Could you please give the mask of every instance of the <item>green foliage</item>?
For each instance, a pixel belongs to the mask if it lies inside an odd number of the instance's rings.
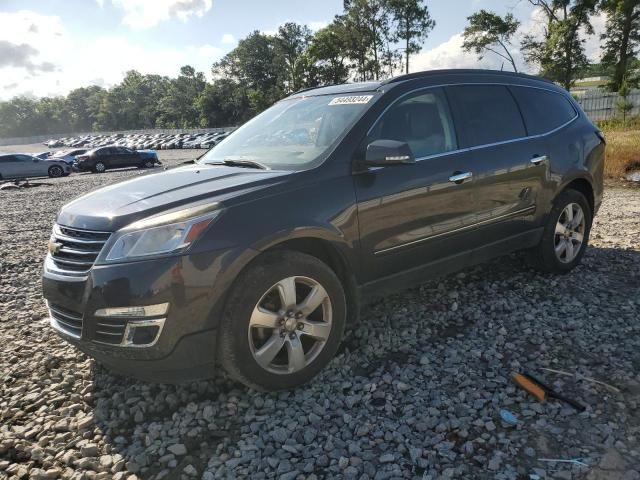
[[[431,17],[427,7],[423,1],[417,0],[388,0],[390,11],[397,26],[394,40],[398,40],[404,42],[405,61],[405,73],[409,73],[409,61],[410,55],[421,52],[422,46],[422,42],[427,38],[429,33],[435,26],[435,22]]]
[[[607,16],[606,28],[600,39],[604,41],[602,52],[602,64],[611,70],[611,79],[609,87],[612,91],[619,91],[624,79],[637,85],[638,78],[631,78],[631,68],[633,57],[637,55],[640,44],[640,2],[636,0],[601,0],[600,8]]]
[[[629,97],[631,90],[626,80],[624,78],[618,91],[619,98],[616,103],[616,107],[618,112],[622,117],[623,125],[626,124],[628,114],[633,110],[634,106],[633,102],[630,101]]]
[[[585,53],[584,41],[581,37],[581,29],[588,34],[593,34],[593,28],[590,22],[591,15],[596,11],[597,0],[528,0],[532,5],[540,8],[546,16],[547,23],[542,39],[527,35],[523,38],[521,48],[528,62],[538,65],[542,75],[560,84],[569,91],[575,80],[581,76],[588,65],[588,60]]]
[[[481,61],[486,52],[490,52],[502,58],[510,63],[514,71],[517,72],[517,67],[513,57],[510,52],[509,47],[511,39],[521,24],[512,14],[507,14],[504,18],[492,12],[483,9],[475,13],[468,17],[469,24],[465,29],[463,35],[464,40],[463,47],[464,51],[474,51]]]

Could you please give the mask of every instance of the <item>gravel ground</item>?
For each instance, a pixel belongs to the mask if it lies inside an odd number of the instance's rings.
[[[147,384],[113,375],[58,338],[49,327],[41,294],[40,273],[50,228],[59,207],[72,198],[95,187],[140,173],[137,169],[96,175],[78,174],[35,188],[0,192],[0,478],[155,479],[273,478],[286,479],[483,478],[640,479],[640,189],[609,188],[592,234],[592,245],[579,268],[564,277],[539,275],[523,265],[521,256],[515,255],[381,300],[363,309],[361,325],[347,336],[339,355],[312,383],[289,393],[259,394],[227,379],[221,372],[215,380],[174,386]],[[509,382],[513,370],[528,370],[588,407],[582,415],[558,401],[537,402]],[[169,166],[200,152],[161,151],[161,159]],[[501,421],[500,409],[510,410],[519,420],[514,426]],[[583,380],[590,376],[617,386],[619,393]],[[576,378],[549,373],[544,367],[574,372]],[[579,459],[587,466],[541,459]]]

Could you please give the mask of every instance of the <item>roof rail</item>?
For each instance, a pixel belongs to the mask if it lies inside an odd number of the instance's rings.
[[[441,69],[439,70],[430,70],[415,72],[398,76],[382,81],[381,85],[396,83],[413,79],[424,78],[435,75],[450,74],[487,74],[499,76],[514,76],[553,83],[551,80],[541,77],[520,73],[486,69]]]

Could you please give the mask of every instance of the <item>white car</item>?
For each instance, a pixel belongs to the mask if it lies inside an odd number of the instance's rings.
[[[53,178],[65,176],[69,175],[72,170],[71,166],[62,161],[48,160],[41,159],[28,154],[0,154],[0,179],[38,177],[48,176]]]

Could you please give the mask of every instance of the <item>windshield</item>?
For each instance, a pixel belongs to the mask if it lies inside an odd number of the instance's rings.
[[[328,95],[287,99],[279,102],[241,127],[201,158],[199,163],[251,162],[273,169],[290,169],[295,170],[311,168],[321,163],[334,145],[347,131],[373,101],[374,94],[362,95]]]

